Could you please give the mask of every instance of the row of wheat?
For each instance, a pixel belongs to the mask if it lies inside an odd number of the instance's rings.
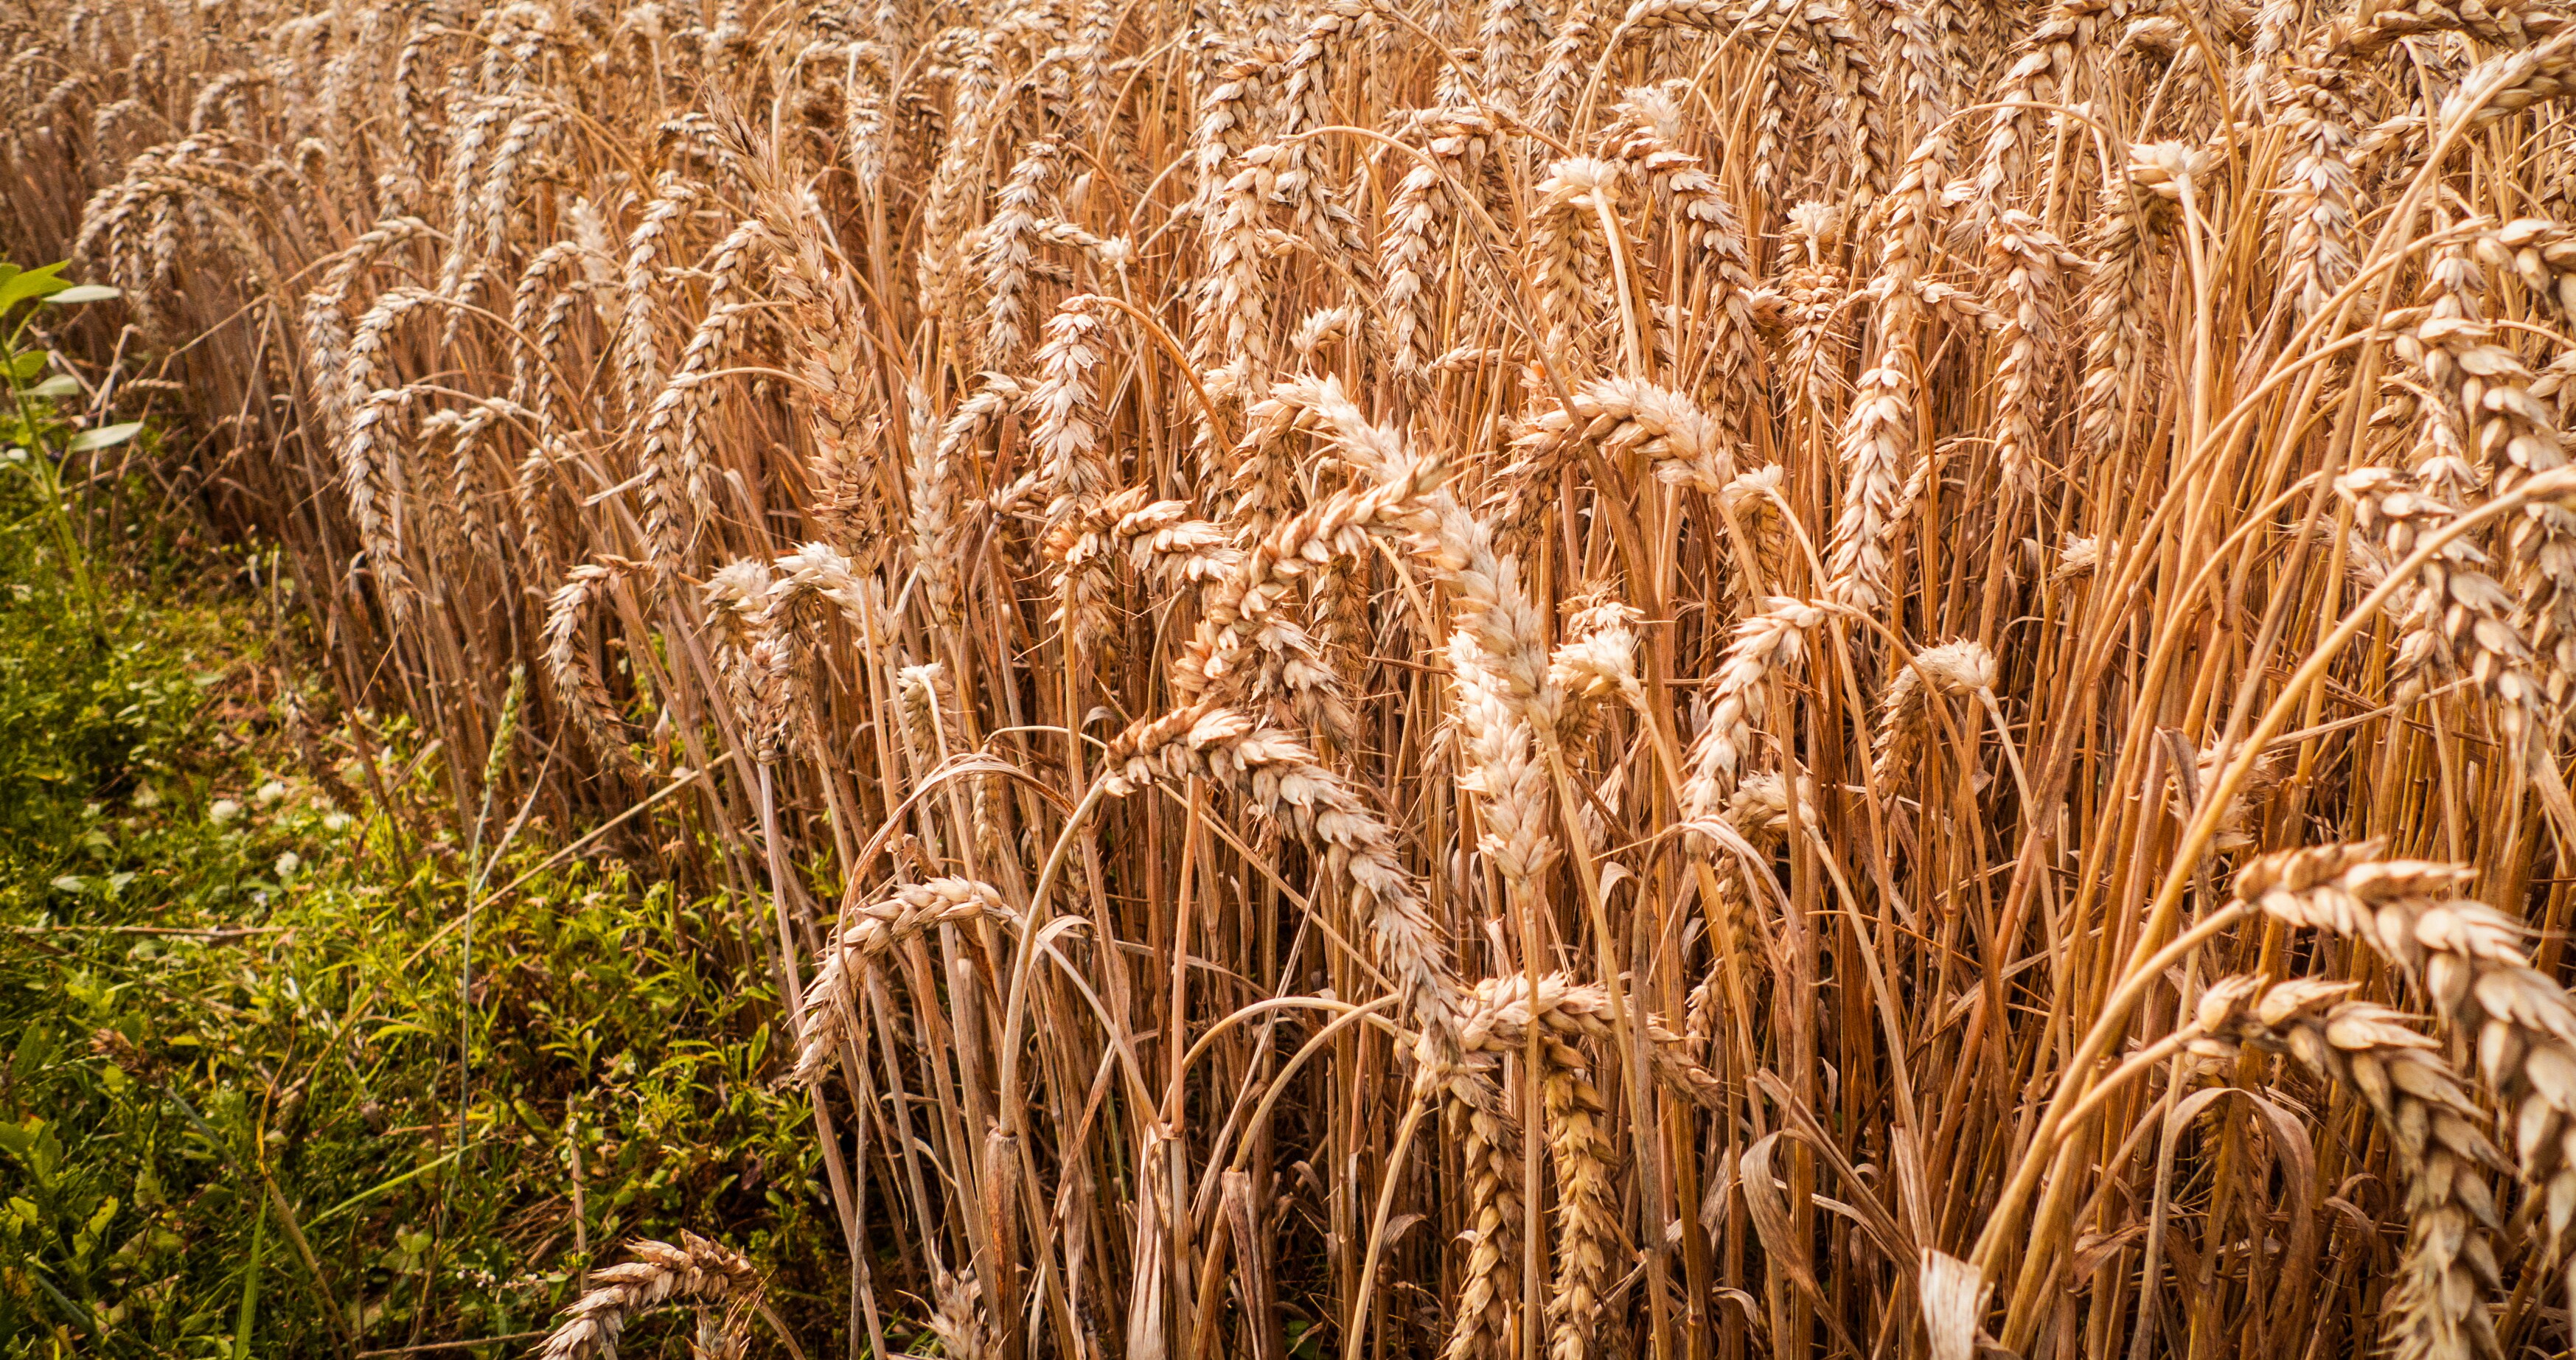
[[[2541,4],[2431,0],[1636,0],[785,3],[685,0],[36,0],[0,21],[0,245],[67,254],[128,291],[131,330],[76,338],[186,404],[206,440],[174,467],[216,521],[287,544],[345,702],[405,709],[444,742],[457,794],[579,825],[660,794],[667,866],[760,903],[710,948],[777,986],[850,1276],[850,1354],[933,1310],[951,1355],[1936,1356],[2450,1356],[2564,1349],[2576,1180],[2576,1011],[2558,981],[2576,816],[2564,782],[2576,654],[2576,482],[2562,448],[2576,389],[2576,29]],[[579,1304],[554,1352],[604,1348],[625,1312],[673,1294],[739,1297],[739,1262],[701,1242]],[[483,758],[512,665],[544,677],[512,748]]]

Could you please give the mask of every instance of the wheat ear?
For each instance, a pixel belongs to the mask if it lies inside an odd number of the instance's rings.
[[[991,1360],[1003,1353],[990,1321],[982,1309],[973,1279],[966,1273],[941,1271],[935,1280],[936,1307],[928,1325],[940,1343],[941,1353],[951,1360]]]
[[[855,1004],[855,973],[874,964],[913,937],[940,925],[986,920],[1009,924],[1019,919],[992,886],[960,877],[943,877],[900,888],[890,896],[845,912],[803,1001],[793,1079],[808,1086],[819,1080],[846,1036]]]
[[[691,1233],[683,1233],[679,1245],[653,1240],[636,1241],[629,1246],[630,1260],[591,1273],[592,1289],[570,1306],[537,1353],[540,1360],[587,1360],[592,1356],[614,1357],[618,1335],[632,1318],[672,1301],[757,1306],[763,1290],[759,1275],[747,1259],[725,1247]]]
[[[2433,1040],[2407,1026],[2403,1015],[2373,1003],[2343,1000],[2351,985],[2302,978],[2263,989],[2258,978],[2234,978],[2212,986],[2199,1005],[2200,1026],[2213,1034],[2290,1053],[2311,1072],[2358,1095],[2375,1114],[2406,1177],[2407,1242],[2387,1304],[2393,1353],[2402,1360],[2501,1355],[2486,1302],[2502,1285],[2492,1237],[2502,1226],[2483,1171],[2510,1169],[2479,1128],[2487,1120]]]
[[[1916,411],[1920,378],[1915,332],[1922,314],[1917,282],[1929,252],[1933,180],[1950,153],[1945,135],[1936,131],[1918,143],[1887,203],[1887,222],[1873,294],[1878,298],[1879,353],[1858,381],[1840,443],[1846,482],[1828,553],[1829,592],[1835,601],[1873,612],[1884,604],[1889,588],[1891,539],[1910,502],[1903,494],[1919,456]]]
[[[2359,940],[2407,971],[2431,999],[2435,1011],[2471,1042],[2481,1071],[2504,1105],[2522,1177],[2538,1192],[2552,1246],[2562,1243],[2576,1210],[2576,1071],[2576,1008],[2563,987],[2533,968],[2519,945],[2522,925],[2489,905],[2459,896],[2475,875],[2463,867],[2411,860],[2379,861],[2380,842],[2317,847],[2265,855],[2239,873],[2237,898],[2289,924],[2326,930]]]
[[[1686,818],[1695,820],[1716,815],[1746,774],[1759,729],[1769,713],[1771,679],[1804,663],[1806,631],[1824,621],[1824,609],[1799,600],[1774,596],[1763,611],[1739,624],[1723,657],[1711,695],[1708,721],[1689,752],[1683,803]]]
[[[559,701],[568,708],[598,754],[620,770],[632,771],[637,763],[628,748],[629,733],[606,686],[596,656],[583,645],[584,627],[590,607],[616,580],[640,570],[640,564],[612,556],[578,566],[549,600],[542,636],[545,671]]]
[[[1883,793],[1895,790],[1919,751],[1926,732],[1929,699],[1932,695],[1959,696],[1991,691],[1996,679],[1996,661],[1990,650],[1974,640],[1961,640],[1926,649],[1915,656],[1911,664],[1897,666],[1882,697],[1880,718],[1874,741],[1873,774]]]

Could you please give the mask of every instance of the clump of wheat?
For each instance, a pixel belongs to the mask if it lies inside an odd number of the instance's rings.
[[[132,330],[40,307],[28,331],[95,395],[85,420],[181,394],[161,442],[70,449],[62,482],[102,496],[152,473],[221,537],[277,545],[342,711],[418,725],[417,781],[360,760],[347,801],[506,775],[539,825],[672,880],[672,950],[712,976],[775,982],[781,1071],[814,1101],[818,1185],[851,1253],[779,1262],[790,1331],[889,1348],[927,1325],[951,1354],[1823,1354],[2359,1353],[2391,1298],[2408,1355],[2562,1347],[2557,1265],[2576,1200],[2558,928],[2576,839],[2576,504],[2564,441],[2576,392],[2576,24],[2534,0],[2164,6],[2121,0],[1715,0],[1241,3],[126,5],[34,0],[0,22],[0,255],[60,259],[123,290]],[[2243,990],[2192,1029],[2193,977],[2272,976],[2315,951],[2259,913],[2363,937],[2396,965],[2359,995]],[[2213,1037],[2281,1049],[2354,1099],[2211,1105],[2174,1049]],[[2488,1206],[2474,1102],[2494,1098],[2525,1200]],[[2413,986],[2471,1059],[2451,1069],[2376,1005]],[[2280,845],[2371,837],[2480,868],[2484,906],[2452,869]],[[543,681],[501,728],[515,667]]]

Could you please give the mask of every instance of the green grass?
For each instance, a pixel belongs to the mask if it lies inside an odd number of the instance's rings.
[[[0,427],[0,1037],[0,1355],[323,1356],[537,1331],[570,1296],[580,1269],[613,1260],[623,1240],[693,1229],[722,1237],[773,1272],[772,1297],[818,1341],[839,1315],[837,1229],[828,1224],[805,1101],[777,1087],[767,978],[716,964],[694,941],[733,937],[738,902],[678,900],[611,859],[572,860],[474,913],[469,984],[465,922],[475,811],[440,806],[449,781],[401,725],[369,729],[379,767],[370,781],[351,740],[322,752],[347,787],[388,787],[433,824],[395,828],[368,806],[337,807],[297,756],[273,696],[296,658],[274,654],[256,557],[211,560],[180,550],[133,494],[115,519],[56,498],[46,461],[61,431],[44,416]],[[537,866],[559,839],[528,834],[506,849],[491,885]],[[627,1354],[682,1354],[681,1327],[645,1325]],[[521,1340],[439,1355],[518,1355]]]

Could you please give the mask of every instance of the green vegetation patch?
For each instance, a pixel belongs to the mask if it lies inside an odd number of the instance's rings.
[[[546,861],[556,838],[524,836],[484,865],[471,811],[447,808],[439,753],[396,722],[308,734],[317,755],[301,761],[285,722],[291,658],[272,654],[274,560],[255,552],[216,561],[182,551],[141,484],[97,484],[75,412],[82,387],[18,356],[0,429],[0,1355],[351,1356],[437,1341],[515,1337],[440,1355],[514,1355],[628,1238],[714,1231],[773,1274],[771,1294],[791,1315],[838,1316],[837,1285],[801,1263],[829,1262],[807,1105],[775,1085],[774,996],[689,943],[732,934],[733,902],[679,900],[610,859]],[[630,1334],[626,1354],[684,1354],[684,1325],[647,1324]],[[383,789],[439,827],[396,826],[349,789]]]

